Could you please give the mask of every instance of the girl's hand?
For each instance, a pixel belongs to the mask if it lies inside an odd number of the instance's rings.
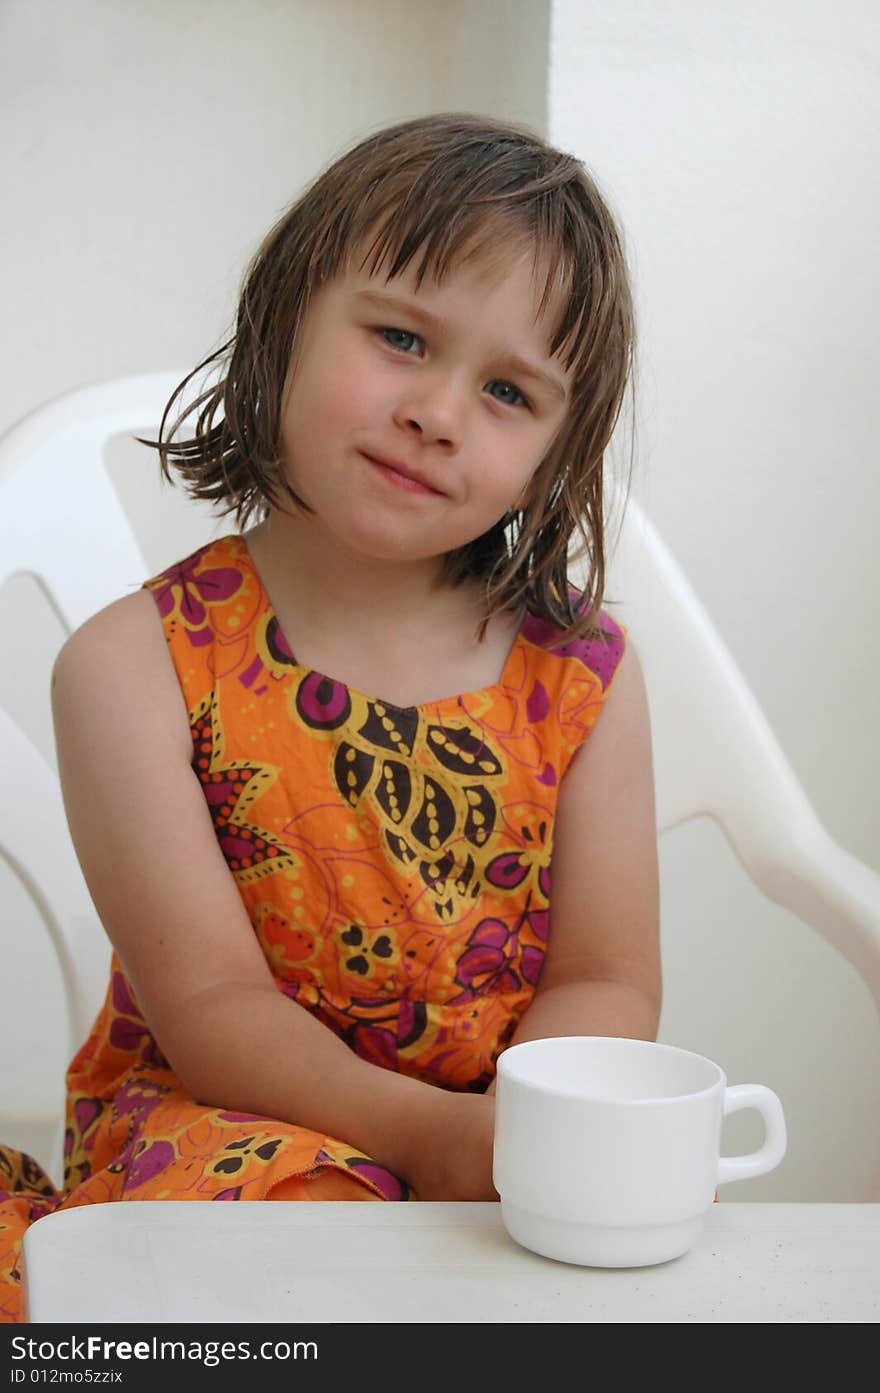
[[[437,1090],[429,1118],[418,1139],[418,1153],[406,1173],[406,1177],[420,1201],[493,1201],[499,1199],[491,1180],[494,1131],[494,1097],[476,1094],[461,1094]]]

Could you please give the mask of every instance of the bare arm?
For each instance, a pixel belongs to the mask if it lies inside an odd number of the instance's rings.
[[[539,986],[510,1043],[538,1038],[582,1034],[656,1038],[661,1002],[657,845],[649,718],[641,667],[632,645],[627,648],[598,724],[569,767],[561,787],[555,824],[549,945]]]
[[[185,1088],[199,1101],[280,1119],[345,1140],[411,1182],[422,1198],[491,1198],[492,1101],[475,1095],[457,1095],[380,1068],[358,1058],[333,1032],[278,991],[216,838],[200,784],[191,767],[192,746],[186,709],[151,595],[141,591],[109,606],[74,634],[61,651],[53,673],[53,707],[61,782],[73,841],[99,915],[130,980],[147,1023]]]

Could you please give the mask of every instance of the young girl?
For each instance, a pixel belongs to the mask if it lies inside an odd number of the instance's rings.
[[[603,460],[629,378],[634,330],[625,263],[612,217],[581,164],[522,129],[471,116],[433,116],[398,125],[366,140],[324,172],[268,235],[246,275],[234,337],[220,352],[222,382],[183,407],[183,383],[166,410],[157,446],[164,471],[178,470],[192,493],[255,525],[209,544],[93,617],[64,644],[52,677],[60,771],[71,832],[96,906],[115,950],[105,1005],[69,1070],[65,1190],[60,1196],[30,1159],[0,1148],[0,1310],[18,1317],[18,1247],[26,1223],[57,1207],[126,1199],[492,1199],[493,1078],[498,1054],[513,1042],[562,1033],[656,1036],[660,999],[656,852],[649,730],[639,665],[619,626],[600,609],[604,577]],[[588,582],[580,592],[569,583],[566,557],[578,533],[588,548]]]

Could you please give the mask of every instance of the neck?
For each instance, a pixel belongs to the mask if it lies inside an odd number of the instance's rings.
[[[295,601],[299,615],[307,615],[309,628],[320,632],[339,627],[342,619],[346,628],[363,626],[367,631],[387,627],[389,613],[393,615],[395,630],[424,632],[427,615],[432,624],[455,629],[471,623],[475,629],[483,613],[478,587],[465,585],[453,587],[442,579],[442,559],[434,557],[413,561],[375,560],[350,552],[330,535],[315,516],[274,512],[247,535],[248,545],[277,609],[284,609],[286,600]]]

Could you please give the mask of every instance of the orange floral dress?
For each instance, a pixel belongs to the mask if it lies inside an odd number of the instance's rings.
[[[190,718],[194,762],[216,834],[280,993],[318,1018],[366,1061],[448,1089],[483,1091],[539,980],[549,931],[552,830],[559,787],[572,757],[596,724],[624,649],[623,630],[603,612],[596,637],[567,644],[543,621],[526,616],[495,686],[416,707],[398,708],[296,663],[241,535],[217,540],[145,584],[156,602]],[[408,1199],[408,1184],[342,1140],[286,1123],[196,1103],[182,1087],[152,1036],[115,954],[106,998],[89,1037],[69,1067],[64,1191],[59,1193],[32,1159],[0,1146],[0,1318],[19,1319],[19,1243],[27,1224],[60,1207],[121,1200],[255,1200],[287,1196]]]

